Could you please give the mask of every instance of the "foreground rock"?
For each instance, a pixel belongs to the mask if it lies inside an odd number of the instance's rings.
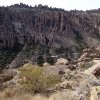
[[[1,88],[4,87],[16,86],[17,82],[19,78],[19,71],[16,69],[4,69],[0,75],[0,86]]]
[[[94,65],[88,69],[83,73],[88,74],[92,75],[90,74],[92,74],[96,76],[96,77],[100,77],[100,63],[98,63]]]
[[[90,99],[91,100],[100,100],[100,86],[95,86],[90,88],[91,93],[89,94],[91,94]]]

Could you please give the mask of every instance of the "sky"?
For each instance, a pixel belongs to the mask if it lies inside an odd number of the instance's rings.
[[[87,10],[100,8],[100,0],[0,0],[0,6],[4,6],[2,5],[7,6],[17,3],[23,3],[34,6],[35,5],[41,4],[44,5],[48,5],[50,7],[62,8],[66,10],[76,10],[74,9],[79,10]]]

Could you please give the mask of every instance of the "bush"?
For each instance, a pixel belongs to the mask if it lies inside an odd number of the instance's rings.
[[[22,79],[21,83],[24,89],[30,92],[35,93],[46,92],[49,88],[53,87],[53,86],[61,81],[60,76],[54,74],[50,75],[46,75],[44,69],[45,68],[38,67],[36,68],[34,68],[30,70],[20,69],[21,73],[21,77]]]
[[[58,54],[62,54],[66,52],[67,50],[67,48],[65,48],[62,46],[59,48],[55,49],[55,53]]]
[[[45,63],[43,56],[39,56],[37,59],[37,63],[39,66],[43,66],[43,63]]]
[[[53,65],[54,63],[54,59],[51,57],[47,57],[46,60],[49,64]]]

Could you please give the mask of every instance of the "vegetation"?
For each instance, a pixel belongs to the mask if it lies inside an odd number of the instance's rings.
[[[21,73],[21,80],[22,78],[21,84],[26,91],[34,93],[46,92],[48,89],[54,86],[56,86],[54,85],[58,83],[62,80],[61,79],[59,75],[52,74],[50,75],[46,75],[45,73],[45,69],[42,67],[38,67],[34,68],[33,66],[33,68],[31,67],[30,71],[29,69],[27,70],[24,68],[22,68],[20,69]]]
[[[35,50],[37,47],[37,43],[31,42],[33,43],[28,43],[27,45],[26,52],[27,52],[31,50]]]
[[[35,55],[37,64],[40,66],[43,66],[44,63],[47,62],[52,65],[53,63],[54,65],[54,59],[53,59],[51,54],[50,53],[50,47],[46,44],[42,45],[42,44],[32,42],[32,43],[27,44],[27,46],[25,52],[28,57],[31,52],[31,55]]]
[[[13,49],[11,48],[2,48],[0,54],[0,68],[4,68],[6,65],[10,64],[13,59],[15,58],[18,53],[18,51],[19,53],[22,48],[22,46],[20,45],[16,45]]]
[[[33,7],[31,5],[27,5],[22,3],[19,4],[15,4],[10,6],[10,7],[21,8],[25,8],[34,9],[39,10],[37,9],[41,10],[45,10],[56,11],[60,11],[65,12],[65,10],[61,8],[58,8],[54,7],[56,8],[48,7],[48,5],[40,5],[42,4],[36,5]]]
[[[55,50],[56,55],[57,54],[61,54],[65,53],[66,49],[65,48],[61,46],[60,48],[56,49]]]
[[[43,63],[45,63],[43,56],[44,55],[40,56],[37,58],[37,63],[39,66],[43,66]]]
[[[74,32],[76,36],[76,38],[75,38],[78,45],[78,47],[76,47],[76,51],[79,51],[77,52],[82,53],[83,49],[87,48],[88,46],[87,45],[83,40],[83,38],[79,32],[80,31],[77,31],[73,29]]]
[[[58,48],[55,48],[55,53],[59,55],[61,54],[65,54],[69,52],[71,53],[72,51],[68,48],[66,48],[62,46]]]
[[[49,55],[46,59],[46,63],[47,62],[52,65],[54,64],[54,59],[50,56]]]

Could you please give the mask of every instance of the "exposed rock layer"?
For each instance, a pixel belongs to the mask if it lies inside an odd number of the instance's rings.
[[[77,42],[81,39],[87,43],[85,44],[92,45],[90,44],[94,45],[97,44],[98,40],[99,39],[96,39],[100,37],[100,13],[95,11],[89,11],[85,12],[79,11],[71,11],[67,12],[59,10],[55,11],[57,10],[47,8],[43,9],[43,7],[33,7],[35,8],[29,7],[21,7],[21,5],[17,6],[19,7],[14,6],[8,7],[0,7],[0,44],[7,47],[13,47],[16,43],[23,44],[34,41],[36,42],[40,42],[42,44],[50,44],[55,45],[57,46],[60,42],[60,45],[63,45],[68,47],[79,44]],[[98,9],[97,11],[99,11]]]

